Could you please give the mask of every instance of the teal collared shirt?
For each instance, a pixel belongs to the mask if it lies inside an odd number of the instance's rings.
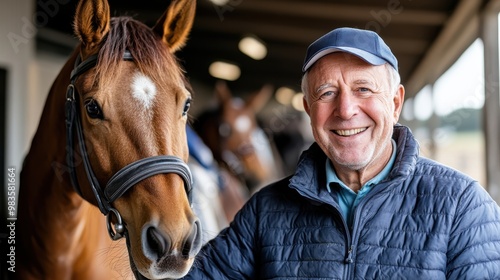
[[[372,188],[375,185],[385,179],[392,169],[396,156],[396,144],[394,140],[392,140],[392,144],[393,148],[391,157],[389,161],[382,171],[373,178],[364,184],[358,192],[356,193],[341,181],[337,176],[330,160],[327,157],[326,164],[326,180],[327,184],[326,186],[329,192],[331,192],[331,185],[339,185],[338,192],[339,206],[340,204],[341,211],[349,227],[351,226],[352,220],[351,214],[360,202]]]

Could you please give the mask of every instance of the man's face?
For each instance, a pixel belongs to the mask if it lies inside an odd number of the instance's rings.
[[[392,151],[390,139],[393,131],[393,125],[397,123],[402,106],[404,95],[404,88],[400,85],[391,89],[391,81],[389,72],[385,65],[373,66],[355,56],[346,53],[336,52],[323,57],[313,65],[307,76],[307,91],[304,104],[306,111],[310,117],[313,134],[317,142],[333,163],[336,169],[372,171],[378,173],[386,164]]]

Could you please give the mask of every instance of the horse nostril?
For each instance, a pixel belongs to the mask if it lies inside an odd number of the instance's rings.
[[[182,250],[182,253],[184,257],[188,257],[190,258],[195,256],[200,250],[202,245],[201,235],[201,226],[199,220],[196,220],[193,224],[193,225],[190,232],[185,241],[184,246]]]
[[[155,227],[150,227],[145,229],[143,234],[143,247],[145,256],[152,260],[152,261],[156,261],[163,257],[166,254],[170,247],[170,243],[168,239],[164,237],[159,230]]]

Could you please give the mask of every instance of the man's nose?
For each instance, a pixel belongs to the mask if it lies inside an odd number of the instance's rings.
[[[355,97],[348,91],[342,91],[339,95],[337,99],[335,101],[335,111],[334,113],[336,117],[347,120],[351,118],[355,115],[357,114],[359,107],[358,108],[358,103]]]

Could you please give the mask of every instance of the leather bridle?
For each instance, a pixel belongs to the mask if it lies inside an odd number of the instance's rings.
[[[126,228],[119,213],[111,204],[133,186],[145,179],[158,174],[173,173],[178,174],[184,181],[185,190],[187,194],[190,205],[191,203],[192,177],[190,170],[184,161],[178,157],[170,155],[161,155],[144,158],[129,164],[113,175],[107,183],[105,188],[102,189],[92,169],[85,144],[83,131],[80,116],[78,92],[75,87],[75,82],[80,75],[92,68],[97,64],[99,55],[95,54],[82,61],[80,54],[76,59],[74,68],[71,73],[66,95],[65,114],[66,122],[67,154],[66,159],[72,184],[76,192],[83,198],[81,188],[77,179],[76,168],[79,163],[75,163],[74,146],[74,131],[76,128],[76,136],[78,140],[80,153],[87,176],[88,181],[97,201],[97,205],[102,213],[106,216],[108,232],[112,240],[117,240],[126,235]],[[123,55],[123,60],[129,61],[133,61],[133,57],[129,51],[125,51]],[[111,215],[115,215],[117,222],[111,225]]]

